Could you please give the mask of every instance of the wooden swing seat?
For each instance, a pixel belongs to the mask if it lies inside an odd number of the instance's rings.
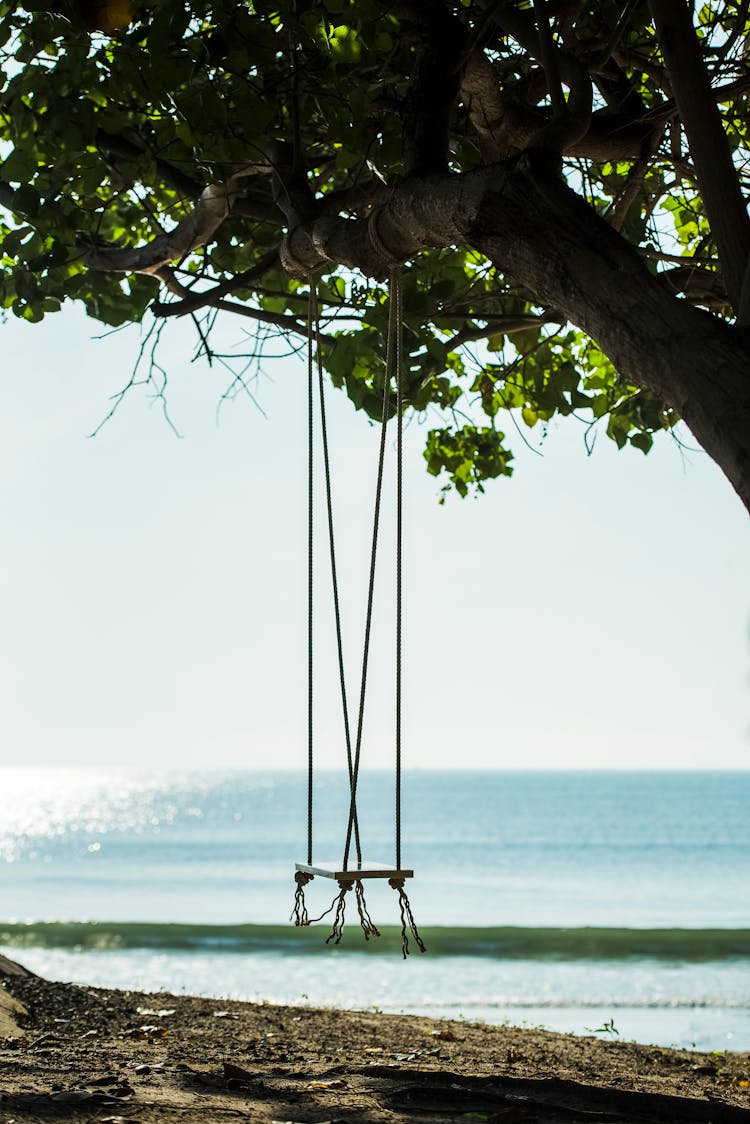
[[[319,876],[339,881],[351,881],[369,879],[393,879],[402,880],[414,877],[413,869],[400,869],[380,863],[362,861],[361,863],[355,862],[349,864],[346,870],[342,869],[341,863],[317,863],[312,865],[301,863],[295,863],[296,871],[315,876]]]

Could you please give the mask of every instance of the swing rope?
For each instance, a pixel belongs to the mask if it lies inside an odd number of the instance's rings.
[[[313,773],[314,761],[313,744],[314,722],[314,635],[313,631],[314,617],[314,374],[313,351],[313,285],[311,281],[308,312],[308,351],[307,382],[308,414],[308,639],[308,776],[307,803],[307,864],[312,866],[313,852]],[[297,878],[297,896],[301,895],[304,909],[303,883]],[[295,899],[295,917],[298,912],[298,903]]]
[[[331,558],[331,576],[336,634],[336,650],[338,662],[338,682],[341,692],[341,702],[344,720],[344,738],[351,796],[350,816],[353,810],[354,842],[357,862],[362,862],[362,848],[360,842],[360,828],[356,811],[355,785],[352,758],[352,745],[344,668],[344,647],[341,626],[341,601],[338,593],[331,479],[331,462],[328,455],[328,428],[326,423],[325,388],[317,288],[316,279],[310,274],[309,283],[307,327],[308,331],[307,364],[308,470],[308,640],[307,659],[308,679],[307,864],[313,864],[313,767],[314,661],[313,624],[315,491],[314,487],[315,369],[317,365],[317,386],[323,454],[323,474],[325,487],[329,558]]]
[[[313,840],[313,760],[314,668],[313,664],[314,542],[314,390],[316,359],[330,558],[340,683],[350,791],[349,812],[342,868],[347,873],[353,835],[358,865],[362,860],[356,800],[360,766],[368,669],[387,426],[391,403],[391,381],[395,378],[397,427],[396,448],[396,647],[395,733],[396,755],[395,800],[395,870],[401,871],[402,625],[403,454],[403,335],[403,302],[400,269],[391,274],[385,369],[366,615],[355,746],[353,755],[346,689],[337,574],[323,374],[322,353],[317,287],[314,276],[309,274],[308,330],[308,775],[308,865],[312,866]],[[354,875],[339,880],[339,892],[317,921],[334,911],[332,930],[325,943],[338,944],[342,940],[347,892],[354,888],[360,924],[366,940],[381,935],[367,909],[362,882]],[[398,892],[401,918],[402,952],[405,959],[409,952],[408,929],[422,952],[426,951],[417,929],[402,877],[389,878],[389,885]],[[311,874],[298,871],[295,876],[296,886],[293,916],[296,925],[311,925],[304,899],[304,886],[313,879]]]
[[[403,527],[403,388],[402,369],[403,319],[403,301],[400,269],[393,273],[391,284],[392,301],[395,305],[396,330],[395,335],[396,416],[397,420],[396,479],[396,642],[395,737],[396,758],[395,775],[395,865],[397,870],[401,870],[401,743],[402,679],[402,549]]]
[[[308,349],[308,372],[313,370],[313,333],[317,365],[317,376],[329,547],[339,678],[351,799],[350,814],[352,813],[357,861],[361,864],[362,856],[356,806],[356,785],[354,776],[342,635],[339,590],[337,573],[331,479],[326,413],[319,308],[316,280],[311,274],[309,282]],[[309,769],[308,786],[308,864],[312,866],[312,771]],[[310,474],[308,545],[311,574],[313,553],[313,521],[312,468]],[[314,409],[312,383],[314,378],[308,374],[309,418],[313,419]],[[311,699],[312,695],[312,625],[310,625],[309,644],[309,668]],[[312,754],[312,713],[310,713],[309,753]],[[312,464],[312,420],[309,425],[310,449],[310,464]],[[312,621],[312,611],[310,602],[310,621]]]
[[[391,288],[384,383],[374,512],[367,603],[359,703],[350,808],[343,859],[343,869],[347,871],[350,849],[352,830],[356,815],[356,793],[359,776],[364,719],[370,640],[374,594],[378,537],[388,415],[390,403],[390,386],[396,316],[396,309]]]

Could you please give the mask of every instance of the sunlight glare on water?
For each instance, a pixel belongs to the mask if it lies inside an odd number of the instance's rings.
[[[90,846],[101,849],[101,840],[89,844],[86,837],[105,836],[111,832],[153,833],[164,823],[172,823],[177,813],[177,803],[161,802],[156,815],[154,803],[164,788],[165,774],[144,774],[124,770],[99,772],[89,769],[61,768],[16,768],[2,769],[4,812],[0,832],[0,860],[12,862],[22,858],[44,858],[45,845],[54,840],[57,846],[67,838],[84,851]],[[195,781],[173,775],[169,779],[171,792],[194,789]]]

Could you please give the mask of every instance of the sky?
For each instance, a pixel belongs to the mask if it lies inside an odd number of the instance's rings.
[[[306,753],[306,657],[305,370],[299,359],[270,362],[248,396],[221,403],[228,371],[190,363],[193,339],[185,324],[172,325],[159,357],[169,375],[168,404],[179,438],[143,388],[131,389],[114,417],[90,438],[132,370],[141,340],[137,326],[101,339],[101,327],[71,307],[36,326],[10,319],[3,326],[0,427],[0,759],[5,765],[302,768]],[[490,483],[483,497],[439,503],[440,482],[427,474],[421,457],[427,426],[411,423],[405,435],[404,765],[413,768],[749,768],[750,762],[750,521],[731,487],[711,460],[664,437],[648,457],[633,449],[621,453],[602,435],[588,457],[580,424],[562,420],[534,452],[509,427],[516,476]],[[329,392],[329,414],[350,698],[354,699],[361,651],[377,431],[339,392]],[[386,492],[362,767],[390,768],[393,760],[393,476]],[[344,767],[328,576],[321,550],[318,599],[316,754],[321,767]],[[226,348],[246,348],[244,322],[228,320],[222,329]]]

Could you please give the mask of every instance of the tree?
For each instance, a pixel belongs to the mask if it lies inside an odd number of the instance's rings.
[[[615,442],[648,452],[655,434],[683,419],[750,509],[750,222],[746,208],[750,71],[745,56],[750,4],[707,2],[691,12],[686,0],[587,0],[118,0],[3,0],[0,27],[4,80],[0,136],[0,202],[4,210],[2,306],[34,322],[72,298],[105,325],[147,319],[153,338],[168,317],[186,316],[196,329],[198,349],[212,359],[211,329],[218,312],[233,312],[253,322],[257,360],[271,332],[304,342],[311,275],[316,275],[322,309],[319,347],[330,377],[358,406],[377,417],[384,373],[388,275],[400,266],[404,293],[407,408],[436,415],[425,453],[431,473],[445,472],[461,494],[513,469],[499,419],[505,415],[522,436],[561,414],[580,420],[589,439],[602,427]]]

